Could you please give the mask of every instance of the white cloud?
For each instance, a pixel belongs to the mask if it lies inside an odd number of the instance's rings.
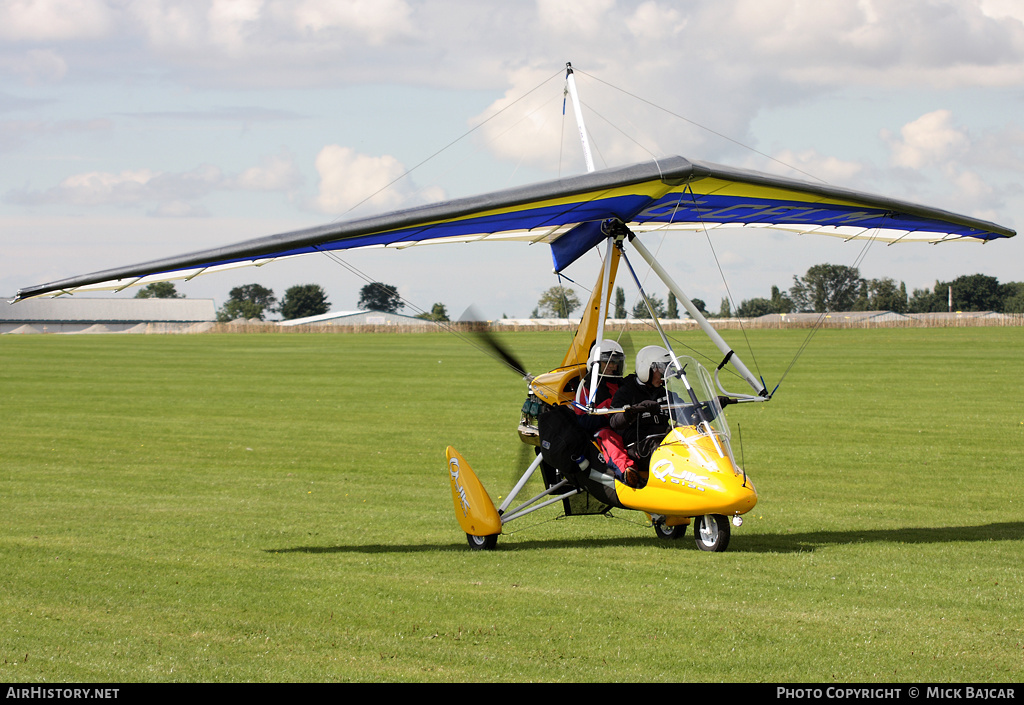
[[[123,171],[119,173],[101,172],[90,172],[73,175],[63,180],[59,186],[42,193],[26,198],[26,202],[47,204],[60,203],[91,206],[111,204],[116,205],[134,204],[145,200],[149,183],[160,174],[147,169]]]
[[[239,189],[253,191],[275,191],[288,192],[299,186],[302,182],[302,176],[293,158],[289,155],[282,154],[264,159],[259,166],[250,167],[239,174],[234,183]]]
[[[280,155],[264,159],[261,164],[244,170],[236,176],[226,175],[218,166],[203,164],[188,171],[173,173],[144,168],[117,172],[91,171],[68,176],[55,187],[37,191],[23,189],[7,192],[5,202],[26,205],[96,207],[109,206],[124,208],[149,207],[149,214],[174,217],[206,215],[207,209],[198,204],[213,193],[237,191],[290,193],[303,181],[298,169],[289,156]]]
[[[345,3],[322,0],[209,0],[205,3],[175,4],[132,2],[127,13],[134,25],[166,59],[188,66],[204,65],[218,74],[253,68],[263,62],[275,69],[270,75],[278,78],[289,71],[307,71],[314,65],[316,74],[334,75],[345,68],[331,65],[331,56],[336,61],[349,55],[354,47],[380,45],[413,34],[412,12],[405,0],[351,0]]]
[[[304,36],[330,31],[345,32],[352,38],[365,39],[369,45],[380,45],[390,40],[414,33],[411,19],[412,11],[408,3],[403,0],[353,0],[341,3],[331,0],[304,0],[297,3],[288,2],[279,7],[279,12],[288,17],[292,26]]]
[[[102,0],[3,0],[0,4],[0,38],[16,42],[39,41],[59,41],[100,38],[106,36],[114,27],[114,14],[108,4]]]
[[[1022,134],[1015,140],[1004,140],[1005,132],[974,135],[965,127],[955,124],[952,111],[943,109],[928,113],[902,126],[898,137],[883,129],[880,135],[890,150],[889,163],[897,170],[893,177],[894,187],[907,191],[901,196],[992,221],[1006,221],[998,215],[1006,207],[1006,199],[1021,189],[997,175],[999,170],[1014,170],[1024,163],[1019,155]],[[984,174],[978,170],[978,166],[984,167]]]
[[[642,41],[663,41],[679,35],[686,28],[687,20],[683,13],[670,4],[663,4],[650,0],[641,3],[626,21],[626,25],[633,36]]]
[[[251,37],[262,14],[263,6],[262,0],[212,0],[207,14],[208,34],[211,44],[220,48],[230,55],[239,55],[245,53]]]
[[[896,166],[917,169],[943,164],[958,158],[969,150],[971,140],[965,129],[953,125],[951,110],[942,109],[931,112],[903,126],[899,138],[884,130],[882,136],[891,150],[891,163]]]
[[[133,28],[128,34],[140,34],[148,40],[151,46],[159,51],[174,48],[193,47],[201,42],[205,35],[205,19],[200,5],[178,5],[155,2],[131,3],[126,10],[133,21]]]
[[[731,61],[734,71],[750,74],[770,73],[784,80],[823,86],[857,83],[870,86],[931,86],[949,88],[961,85],[1015,85],[1024,79],[1024,25],[1017,17],[987,15],[976,3],[947,0],[913,0],[902,2],[875,2],[871,0],[848,0],[844,2],[793,3],[789,0],[739,0],[707,7],[690,25],[695,42],[701,33],[719,40],[708,45],[711,61]]]
[[[987,16],[998,19],[1011,18],[1019,21],[1024,22],[1024,6],[1017,0],[978,0],[978,6],[982,13]]]
[[[335,214],[342,214],[364,203],[379,208],[395,208],[404,200],[401,188],[387,188],[407,170],[394,156],[386,155],[376,157],[357,153],[353,149],[334,144],[321,149],[316,159],[316,168],[320,178],[318,195],[315,205],[321,212]]]
[[[959,192],[968,200],[975,203],[990,203],[996,195],[994,188],[983,179],[980,175],[973,171],[964,171],[955,176],[954,182]]]
[[[66,76],[68,68],[66,61],[58,52],[48,49],[32,49],[22,54],[9,57],[0,57],[0,68],[21,77],[25,84],[33,85],[58,82]]]
[[[608,25],[606,16],[615,6],[615,0],[537,0],[536,4],[540,27],[545,30],[560,34],[575,34],[593,37],[605,32]]]

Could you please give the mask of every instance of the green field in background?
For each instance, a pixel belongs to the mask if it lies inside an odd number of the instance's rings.
[[[443,450],[450,443],[467,458],[496,502],[513,484],[521,448],[515,432],[526,385],[463,337],[447,334],[277,334],[126,336],[5,336],[0,339],[0,682],[269,681],[503,681],[1020,682],[1024,676],[1024,388],[1022,328],[820,330],[769,403],[728,407],[735,452],[758,487],[760,500],[723,554],[700,553],[690,540],[659,542],[641,513],[616,510],[613,517],[560,518],[555,506],[511,525],[494,552],[471,552],[454,517]],[[772,389],[806,339],[807,330],[763,330],[724,334]],[[570,334],[540,332],[503,335],[531,372],[544,372],[561,362]],[[677,333],[676,346],[706,348],[697,334]],[[633,333],[634,348],[657,340]],[[734,376],[725,386],[746,392]]]

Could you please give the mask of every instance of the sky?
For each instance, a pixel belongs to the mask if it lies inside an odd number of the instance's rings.
[[[572,62],[598,169],[672,154],[826,183],[936,206],[1018,229],[1024,224],[1024,4],[1014,0],[638,0],[334,0],[0,0],[0,295],[11,297],[19,288],[314,225],[586,172],[572,109],[562,114],[566,62]],[[281,296],[292,285],[315,283],[324,287],[334,310],[355,310],[360,288],[372,280],[397,285],[411,315],[442,302],[454,319],[470,305],[486,318],[527,317],[546,288],[563,283],[584,295],[597,278],[597,255],[585,257],[557,278],[545,245],[484,243],[341,252],[342,262],[317,255],[178,282],[179,293],[224,304],[232,287],[257,282]],[[863,277],[902,280],[910,291],[975,272],[1022,282],[1023,237],[988,244],[874,245],[764,231],[674,234],[648,241],[684,290],[717,311],[722,298],[767,297],[773,284],[785,290],[814,263],[858,266]]]

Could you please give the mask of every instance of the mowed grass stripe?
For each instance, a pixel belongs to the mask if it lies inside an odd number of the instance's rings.
[[[495,553],[470,552],[453,516],[442,451],[451,443],[467,457],[496,500],[510,488],[520,451],[515,429],[526,385],[477,349],[452,335],[6,336],[0,339],[0,540],[5,588],[0,596],[0,679],[25,682],[112,681],[1020,681],[1024,660],[1022,581],[1024,514],[1020,474],[1024,429],[1019,360],[1023,331],[1013,328],[821,330],[770,403],[728,408],[735,446],[762,497],[724,555],[697,552],[690,541],[659,543],[638,513],[559,520],[556,507],[511,525]],[[758,366],[771,388],[804,339],[807,331],[750,331]],[[533,373],[557,365],[569,340],[565,333],[520,333],[504,337]],[[707,349],[696,335],[676,334],[679,344]],[[742,335],[728,338],[751,365]],[[657,341],[633,334],[634,348]]]

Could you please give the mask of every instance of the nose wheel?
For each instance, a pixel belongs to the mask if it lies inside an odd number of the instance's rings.
[[[697,548],[704,551],[713,552],[721,552],[727,549],[731,535],[731,526],[728,518],[722,515],[705,515],[696,518],[694,524],[694,536]]]

